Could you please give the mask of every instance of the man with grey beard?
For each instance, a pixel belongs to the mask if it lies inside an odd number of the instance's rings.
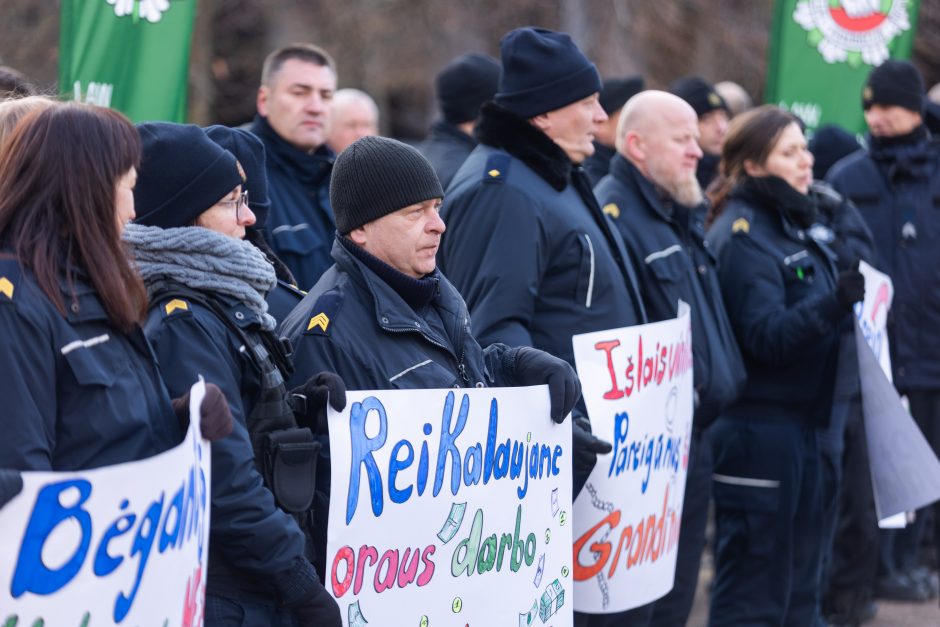
[[[702,152],[698,144],[698,118],[692,107],[680,98],[669,93],[650,90],[631,97],[622,110],[616,138],[617,155],[611,160],[610,171],[594,189],[599,203],[619,228],[633,263],[651,322],[675,318],[679,299],[691,304],[695,406],[674,587],[665,597],[628,613],[623,625],[684,626],[694,598],[704,540],[713,464],[709,447],[702,444],[702,431],[739,395],[745,380],[745,369],[722,300],[714,259],[704,242],[703,195],[695,174]]]

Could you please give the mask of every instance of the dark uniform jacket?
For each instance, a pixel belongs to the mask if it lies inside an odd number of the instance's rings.
[[[202,296],[216,301],[231,316],[228,323],[220,319],[212,309],[200,303],[171,295],[155,298],[151,304],[145,328],[166,374],[167,386],[175,396],[184,393],[200,375],[220,388],[228,401],[233,417],[233,433],[212,444],[212,497],[208,593],[270,602],[274,595],[273,576],[288,570],[297,558],[304,556],[305,537],[292,517],[277,507],[273,495],[264,485],[256,466],[246,421],[261,390],[261,371],[248,354],[248,349],[229,325],[241,328],[247,334],[260,333],[259,316],[239,302],[223,295],[202,292]]]
[[[620,238],[599,208],[583,168],[575,167],[557,144],[525,120],[492,103],[484,104],[477,130],[481,142],[457,173],[445,197],[442,217],[447,225],[437,262],[465,298],[473,316],[476,335],[481,343],[501,342],[511,346],[533,346],[574,364],[571,335],[634,325],[646,320],[634,273]]]
[[[828,179],[836,190],[849,198],[857,207],[874,237],[875,257],[873,265],[891,277],[895,288],[894,301],[889,316],[889,341],[895,385],[901,390],[940,390],[940,285],[940,173],[940,144],[931,141],[922,127],[910,136],[887,141],[873,138],[870,150],[856,152],[837,163],[830,171]]]
[[[655,188],[634,165],[618,154],[611,163],[610,173],[595,188],[596,197],[620,231],[637,273],[650,321],[658,321],[676,318],[678,299],[687,302],[691,307],[694,380],[698,403],[695,414],[695,428],[704,429],[728,405],[735,400],[743,387],[746,376],[744,365],[725,310],[718,281],[716,260],[705,241],[701,214],[662,198]]]
[[[342,376],[348,389],[418,389],[502,385],[509,385],[502,360],[508,351],[505,346],[497,345],[482,349],[471,332],[469,314],[461,296],[445,277],[437,271],[438,292],[426,309],[419,313],[356,255],[366,254],[355,249],[355,245],[337,240],[332,253],[336,263],[281,325],[281,332],[290,339],[294,351],[295,381],[300,382],[318,371],[329,370]]]
[[[724,415],[748,419],[796,419],[806,424],[825,426],[829,418],[839,348],[840,324],[850,313],[835,298],[836,278],[833,253],[824,245],[813,239],[797,221],[800,214],[789,200],[800,195],[781,179],[769,177],[763,179],[746,179],[733,193],[724,210],[708,230],[708,241],[719,260],[719,278],[726,309],[743,355],[749,379],[739,400]],[[762,185],[771,180],[773,187]]]
[[[335,222],[329,202],[329,190],[330,176],[335,155],[324,145],[311,154],[294,147],[279,136],[263,117],[257,116],[249,129],[264,142],[271,209],[266,225],[266,238],[278,257],[288,266],[300,289],[309,289],[331,264],[329,253],[335,227]]]
[[[446,189],[458,170],[477,144],[476,140],[462,131],[456,126],[445,121],[441,120],[432,125],[429,136],[416,147],[431,164],[437,174],[443,188]]]
[[[0,259],[0,396],[4,400],[0,417],[0,466],[11,469],[68,471],[94,468],[148,458],[180,443],[182,435],[153,352],[139,327],[126,334],[112,326],[93,287],[80,276],[74,287],[77,298],[73,299],[64,278],[60,286],[67,313],[63,316],[41,290],[32,275],[13,259]]]

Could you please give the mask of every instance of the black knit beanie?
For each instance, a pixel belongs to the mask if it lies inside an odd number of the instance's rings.
[[[816,130],[809,142],[808,147],[814,157],[813,172],[814,179],[824,179],[830,168],[842,158],[859,150],[861,146],[854,135],[835,125],[824,125]]]
[[[602,84],[596,67],[581,51],[567,34],[540,28],[524,27],[509,32],[501,41],[501,71],[498,90],[494,99],[497,104],[518,116],[526,119],[555,110],[601,91]]]
[[[603,86],[600,94],[599,101],[601,106],[608,115],[610,115],[620,110],[629,99],[644,89],[644,80],[642,76],[637,75],[632,77],[622,78],[609,78],[603,80]]]
[[[344,150],[337,158],[333,166],[330,185],[330,200],[339,233],[345,235],[356,228],[411,205],[443,196],[443,189],[431,164],[414,148],[396,140],[377,136],[360,138]]]
[[[244,182],[242,171],[234,155],[211,140],[199,126],[159,122],[137,124],[142,144],[142,159],[134,194],[137,223],[165,228],[188,226],[201,214]]]
[[[251,133],[241,128],[232,128],[221,125],[213,125],[205,129],[206,134],[216,143],[233,154],[244,168],[246,179],[242,187],[248,191],[249,207],[255,215],[256,221],[252,228],[261,229],[265,226],[270,209],[270,200],[268,194],[268,183],[265,162],[265,150],[262,141]]]
[[[863,89],[863,106],[865,110],[876,104],[886,106],[895,105],[922,114],[925,106],[925,90],[923,80],[918,70],[910,62],[894,60],[888,60],[871,71]]]
[[[699,77],[693,76],[679,79],[670,85],[669,91],[687,102],[695,111],[699,118],[715,110],[724,110],[730,117],[730,111],[725,102],[711,84]]]
[[[497,90],[500,68],[499,63],[490,56],[478,53],[470,53],[456,58],[446,65],[435,79],[437,96],[444,119],[451,124],[459,124],[475,120],[483,103],[492,99]]]

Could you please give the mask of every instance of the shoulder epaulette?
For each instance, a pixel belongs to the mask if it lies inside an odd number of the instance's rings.
[[[732,235],[740,235],[742,236],[749,235],[754,212],[749,208],[741,207],[737,215],[731,223],[731,231]]]
[[[608,203],[602,208],[602,212],[614,219],[619,219],[621,213],[619,208],[616,203]]]
[[[12,302],[21,279],[22,273],[21,267],[17,261],[13,259],[0,260],[0,303],[5,302]]]
[[[343,295],[338,289],[331,289],[320,296],[310,310],[310,317],[307,323],[304,335],[329,335],[331,327],[337,315],[342,304]]]
[[[507,175],[510,166],[511,160],[509,155],[502,153],[493,153],[488,158],[484,169],[483,180],[486,183],[502,183]]]

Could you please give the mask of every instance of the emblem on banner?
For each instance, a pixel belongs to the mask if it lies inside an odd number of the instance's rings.
[[[827,0],[799,0],[793,14],[794,21],[806,30],[809,44],[816,47],[827,63],[846,63],[854,68],[864,64],[878,66],[890,57],[888,46],[895,37],[911,28],[907,0],[842,0],[838,2]]]
[[[170,0],[107,0],[107,3],[114,6],[114,10],[117,17],[132,16],[135,22],[139,19],[144,19],[151,23],[156,23],[160,21],[163,15],[169,8],[170,4]]]

